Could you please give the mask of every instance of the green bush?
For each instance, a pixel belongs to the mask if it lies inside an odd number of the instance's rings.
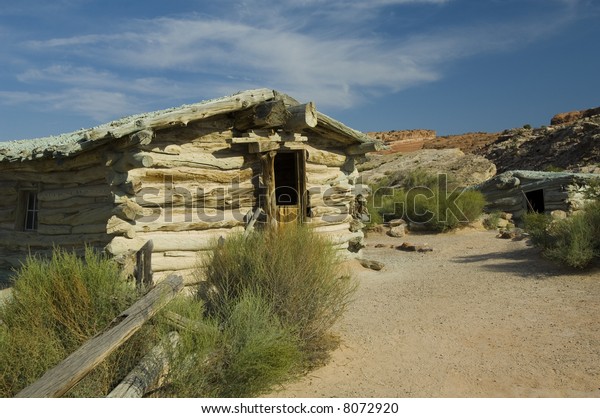
[[[379,224],[397,218],[402,218],[409,222],[425,224],[430,230],[439,231],[445,231],[476,220],[482,215],[485,202],[483,195],[477,191],[458,188],[444,176],[434,176],[422,170],[416,170],[411,173],[405,174],[401,177],[392,178],[371,186],[373,192],[368,199],[368,206],[372,224]],[[389,186],[394,183],[394,187]]]
[[[293,327],[303,345],[308,346],[322,338],[345,310],[355,289],[355,282],[340,271],[339,258],[336,250],[327,240],[305,227],[288,227],[272,231],[257,232],[245,237],[241,235],[230,235],[223,245],[216,248],[204,267],[208,286],[212,291],[200,296],[206,299],[209,314],[221,319],[228,314],[226,307],[248,292],[255,295],[261,295],[280,319],[284,327]]]
[[[302,355],[293,330],[289,327],[284,327],[277,316],[273,313],[266,299],[246,290],[232,307],[223,329],[223,349],[219,360],[224,365],[217,380],[213,382],[213,386],[219,389],[218,396],[223,397],[246,397],[258,395],[271,387],[290,377],[291,373],[302,363]]]
[[[121,280],[117,265],[88,248],[84,260],[71,253],[56,249],[50,259],[30,257],[16,274],[11,298],[7,299],[0,308],[0,397],[12,396],[42,376],[44,372],[61,361],[88,339],[102,330],[118,314],[132,303],[138,295],[135,287]],[[103,394],[131,368],[145,348],[145,342],[150,339],[143,331],[105,361],[90,375],[70,392],[71,396],[91,396]]]
[[[485,228],[490,230],[494,230],[498,228],[501,217],[501,212],[497,211],[488,214],[483,221],[483,224]]]
[[[584,212],[562,220],[552,221],[546,215],[530,214],[525,217],[525,229],[531,236],[532,242],[543,249],[544,256],[565,265],[576,268],[583,268],[589,265],[592,261],[600,256],[600,202],[596,201],[587,205]]]

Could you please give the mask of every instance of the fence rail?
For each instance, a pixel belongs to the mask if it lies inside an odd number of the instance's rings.
[[[105,331],[89,340],[59,364],[48,371],[38,380],[18,393],[16,397],[40,398],[45,397],[59,397],[65,394],[108,356],[125,342],[161,309],[179,293],[183,290],[183,277],[173,274],[153,288],[144,296],[136,302],[129,308],[116,317]]]

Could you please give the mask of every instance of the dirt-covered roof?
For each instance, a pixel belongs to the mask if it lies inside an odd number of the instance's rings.
[[[0,142],[0,162],[26,161],[35,159],[65,157],[75,155],[83,151],[95,148],[109,141],[131,135],[144,130],[158,130],[176,126],[186,125],[191,122],[217,115],[244,110],[270,100],[284,99],[289,104],[299,104],[296,100],[286,95],[270,89],[256,89],[237,93],[233,95],[192,104],[156,111],[129,116],[91,128],[78,130],[74,132],[40,138],[5,142]],[[320,133],[329,132],[333,133],[336,138],[350,144],[370,143],[375,141],[362,133],[352,129],[333,119],[317,111],[317,126],[310,129]]]

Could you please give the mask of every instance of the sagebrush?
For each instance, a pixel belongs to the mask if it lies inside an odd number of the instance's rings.
[[[121,279],[116,264],[87,247],[84,258],[56,248],[51,258],[29,257],[21,268],[15,273],[12,294],[0,308],[0,397],[12,396],[42,376],[44,372],[65,358],[87,340],[104,329],[110,321],[135,300],[139,296],[135,287]],[[111,389],[138,360],[146,349],[146,343],[152,340],[145,328],[101,364],[77,386],[70,392],[70,396],[101,396]]]
[[[525,216],[524,221],[526,230],[530,235],[533,244],[541,247],[545,257],[575,268],[584,268],[600,257],[600,200],[586,204],[584,211],[567,218],[559,220],[554,220],[548,215],[532,213]]]

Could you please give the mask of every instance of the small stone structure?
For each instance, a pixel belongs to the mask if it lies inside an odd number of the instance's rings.
[[[526,212],[552,213],[554,211],[563,211],[569,214],[582,209],[586,202],[586,192],[590,191],[590,185],[600,181],[600,175],[566,172],[514,171],[507,171],[488,180],[474,187],[485,195],[487,202],[486,211],[491,212],[497,211],[509,213],[517,220],[521,219]]]

